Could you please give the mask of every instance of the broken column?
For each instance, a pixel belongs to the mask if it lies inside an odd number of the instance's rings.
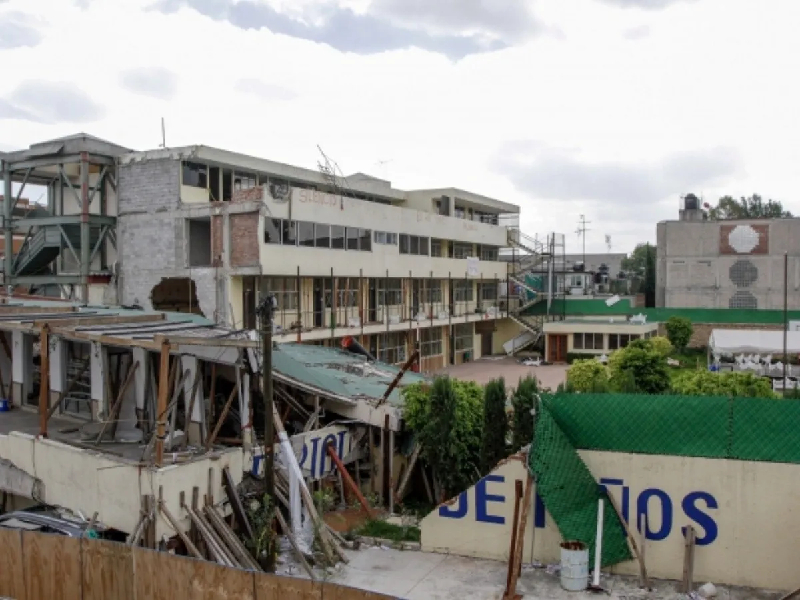
[[[105,418],[108,411],[107,400],[107,391],[106,379],[108,371],[108,357],[107,350],[100,342],[91,342],[90,357],[91,389],[91,408],[93,420],[101,420]]]
[[[62,393],[66,392],[67,384],[67,342],[56,336],[49,336],[50,344],[49,356],[50,372],[50,391],[49,406],[52,406],[58,402]]]
[[[184,384],[184,392],[187,428],[186,435],[189,444],[198,444],[202,443],[203,435],[203,426],[204,404],[202,378],[197,386],[191,415],[188,414],[189,406],[192,402],[191,397],[197,375],[200,368],[200,361],[196,357],[184,355],[181,358],[181,367],[183,371],[188,371],[188,375],[185,379]]]
[[[146,402],[147,385],[150,374],[150,359],[148,351],[143,348],[133,347],[132,354],[134,363],[138,362],[139,366],[134,376],[133,388],[135,397],[136,417],[139,422],[141,427],[144,422],[144,413],[147,407]]]
[[[12,336],[12,351],[13,355],[12,366],[12,398],[15,405],[20,406],[28,403],[28,397],[32,390],[32,382],[33,362],[32,358],[33,344],[33,340],[31,336],[19,331],[13,331]]]
[[[249,373],[238,370],[240,379],[239,381],[241,394],[240,397],[240,414],[242,437],[242,447],[247,452],[252,448],[253,434],[252,423],[250,417],[250,403],[251,399],[250,378]]]

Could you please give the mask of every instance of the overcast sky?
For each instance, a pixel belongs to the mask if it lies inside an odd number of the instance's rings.
[[[578,251],[577,221],[582,212],[590,222],[586,249],[605,251],[605,235],[611,235],[612,251],[629,251],[638,241],[654,241],[656,221],[677,216],[679,195],[692,191],[713,203],[720,195],[762,193],[799,213],[800,88],[796,79],[800,69],[800,0],[328,0],[0,0],[0,150],[19,148],[44,139],[84,131],[135,149],[151,149],[160,144],[160,117],[166,118],[167,145],[207,144],[315,169],[318,143],[346,174],[361,171],[388,178],[400,189],[455,186],[521,205],[523,228],[529,233],[566,232],[569,251]]]

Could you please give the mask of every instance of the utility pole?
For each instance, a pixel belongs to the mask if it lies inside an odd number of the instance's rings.
[[[264,469],[265,493],[269,500],[273,509],[277,508],[274,490],[274,419],[273,396],[272,361],[272,347],[273,317],[276,306],[276,299],[273,294],[269,294],[259,303],[258,312],[260,318],[262,361],[262,394],[264,401],[265,434],[264,439]],[[274,572],[275,564],[275,552],[269,552],[267,562],[267,572]]]
[[[579,224],[578,228],[575,232],[580,236],[582,236],[582,257],[584,277],[584,288],[586,287],[586,283],[585,279],[587,270],[586,269],[586,232],[590,230],[585,225],[592,223],[586,220],[585,215],[581,214],[579,218]]]
[[[783,289],[784,294],[783,303],[783,376],[783,390],[784,398],[786,395],[787,373],[788,354],[787,349],[788,325],[788,253],[784,253],[784,260]]]

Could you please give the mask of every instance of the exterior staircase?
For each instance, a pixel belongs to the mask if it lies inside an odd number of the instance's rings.
[[[536,277],[531,273],[534,269],[542,267],[550,254],[550,249],[547,244],[525,234],[518,229],[511,227],[508,231],[508,246],[512,251],[512,259],[509,274],[509,282],[517,286],[516,298],[509,289],[509,317],[522,328],[520,334],[504,344],[504,349],[508,355],[513,355],[533,345],[540,340],[543,333],[544,316],[532,316],[524,314],[526,310],[542,301],[546,301],[548,295],[540,277]],[[512,298],[517,301],[512,303]]]
[[[14,271],[17,276],[39,275],[50,272],[50,265],[61,253],[63,248],[71,248],[79,255],[81,244],[80,225],[72,224],[48,225],[39,227],[33,234],[27,237],[14,258]],[[95,247],[100,237],[99,228],[93,226],[90,230],[90,249]],[[4,269],[4,265],[0,261],[0,273]]]

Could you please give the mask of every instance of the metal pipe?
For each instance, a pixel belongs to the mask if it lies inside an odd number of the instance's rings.
[[[13,204],[12,201],[12,188],[11,171],[8,162],[3,161],[4,191],[4,198],[3,202],[4,214],[4,284],[6,288],[6,292],[10,295],[13,288],[14,277],[12,272],[13,268],[13,240],[12,219]]]
[[[788,335],[788,253],[784,253],[783,293],[783,358],[783,393],[785,398],[786,393],[787,375],[788,352],[787,349],[788,343],[787,339]]]
[[[82,152],[80,156],[81,207],[80,240],[81,238],[80,259],[80,278],[82,289],[82,303],[88,304],[88,279],[90,267],[90,242],[89,209],[90,200],[89,195],[89,172],[88,153]]]

